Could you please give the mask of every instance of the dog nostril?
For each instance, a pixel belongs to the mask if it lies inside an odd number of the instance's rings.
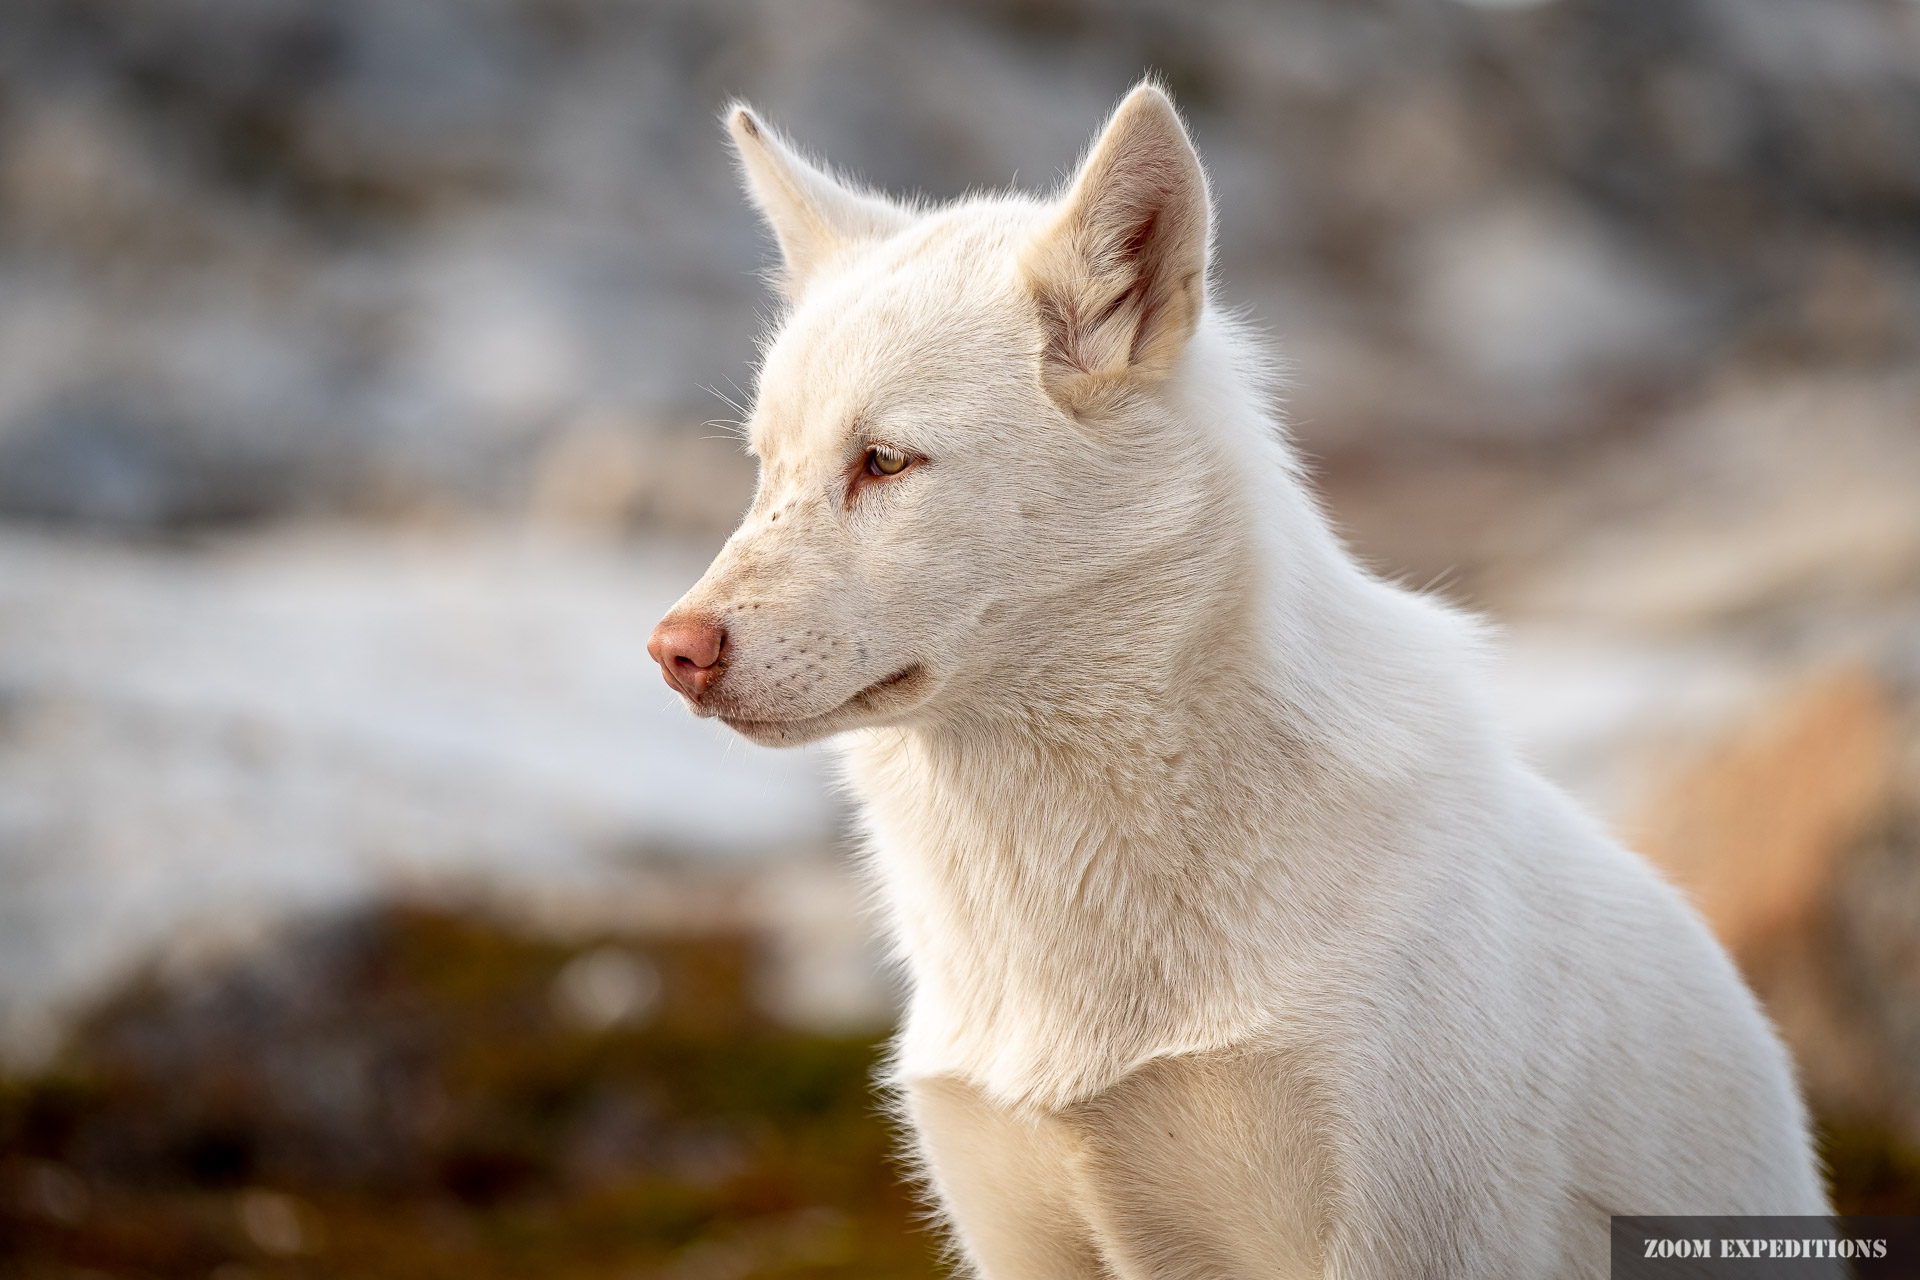
[[[656,627],[648,646],[649,653],[659,664],[669,684],[690,697],[698,699],[719,676],[728,633],[720,626],[699,617],[666,620]]]

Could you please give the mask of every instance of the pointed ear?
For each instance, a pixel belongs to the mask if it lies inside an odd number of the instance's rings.
[[[726,120],[749,195],[776,237],[784,259],[777,285],[790,300],[798,298],[808,279],[837,254],[858,243],[887,238],[913,221],[910,211],[878,195],[843,184],[829,172],[808,162],[742,103],[734,103],[726,111]]]
[[[1021,262],[1045,330],[1040,379],[1048,394],[1071,413],[1089,410],[1130,384],[1165,378],[1197,327],[1204,306],[1211,212],[1205,177],[1193,147],[1169,97],[1155,84],[1142,84],[1121,103],[1081,167],[1058,211],[1025,248]]]

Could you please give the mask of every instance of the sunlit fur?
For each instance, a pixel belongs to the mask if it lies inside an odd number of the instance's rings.
[[[1540,1277],[1605,1275],[1609,1213],[1820,1213],[1826,1207],[1786,1055],[1727,958],[1683,899],[1517,759],[1486,705],[1483,638],[1467,618],[1359,568],[1328,527],[1272,414],[1266,366],[1250,336],[1205,299],[1210,207],[1200,166],[1168,99],[1149,84],[1126,99],[1067,191],[1050,201],[1001,195],[919,210],[844,186],[740,108],[729,119],[749,187],[782,245],[788,310],[766,353],[750,427],[762,484],[739,530],[675,611],[725,627],[724,669],[696,707],[771,745],[838,735],[879,895],[912,990],[891,1073],[920,1161],[962,1257],[984,1277]],[[874,442],[916,458],[898,477],[852,483]]]

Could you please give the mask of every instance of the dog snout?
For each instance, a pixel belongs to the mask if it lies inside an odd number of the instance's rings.
[[[697,703],[722,673],[727,634],[723,627],[701,617],[674,617],[670,615],[656,626],[649,640],[648,653],[660,666],[668,684]]]

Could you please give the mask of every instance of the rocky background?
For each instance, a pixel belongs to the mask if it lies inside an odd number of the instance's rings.
[[[768,246],[736,191],[715,116],[737,93],[853,173],[926,196],[1058,181],[1109,105],[1147,68],[1165,76],[1188,114],[1216,184],[1222,296],[1264,324],[1292,371],[1286,411],[1343,528],[1380,571],[1483,610],[1504,630],[1500,696],[1534,756],[1693,892],[1795,1047],[1845,1208],[1920,1213],[1920,181],[1920,5],[1911,0],[1306,0],[1188,5],[1159,0],[10,0],[0,7],[0,1059],[0,1275],[42,1276],[922,1275],[934,1267],[865,1083],[892,998],[845,870],[843,820],[818,755],[758,752],[684,718],[644,660],[644,634],[736,517],[753,479],[726,426],[748,397]]]

